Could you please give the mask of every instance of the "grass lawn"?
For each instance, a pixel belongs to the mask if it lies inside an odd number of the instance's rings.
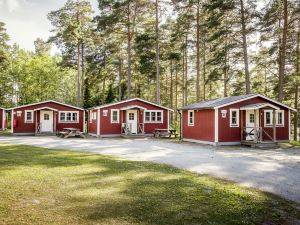
[[[291,145],[296,147],[300,147],[300,141],[291,141],[290,143]]]
[[[0,144],[0,224],[13,224],[17,225],[28,224],[63,224],[99,224],[103,225],[110,224],[126,225],[131,224],[166,225],[219,224],[225,225],[258,224],[272,225],[277,224],[294,224],[300,221],[299,204],[287,201],[273,195],[252,189],[241,187],[233,183],[215,179],[205,175],[200,176],[196,174],[165,165],[146,162],[135,162],[107,156],[66,151],[52,150],[28,146]]]

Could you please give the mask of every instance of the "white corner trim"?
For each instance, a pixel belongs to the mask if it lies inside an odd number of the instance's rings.
[[[170,129],[170,111],[168,111],[167,115],[167,119],[168,129]]]
[[[215,111],[215,113],[214,118],[215,116],[214,120],[215,119],[214,123],[215,121],[214,125],[215,131],[214,133],[215,137],[215,143],[217,143],[219,139],[218,137],[219,127],[218,120],[219,122],[218,117],[219,119],[218,115],[219,117],[218,111],[220,110],[216,108]]]
[[[85,124],[85,111],[83,111],[83,132],[86,133]]]
[[[6,117],[6,112],[3,108],[2,111],[2,128],[4,131],[5,118],[6,120],[5,115]]]
[[[15,132],[14,131],[13,123],[14,119],[14,111],[12,108],[11,115],[11,133]]]
[[[288,111],[288,139],[290,142],[291,138],[291,128],[290,124],[291,120],[290,115],[290,108]]]
[[[100,109],[98,109],[97,112],[97,117],[96,121],[97,125],[97,135],[100,135]]]

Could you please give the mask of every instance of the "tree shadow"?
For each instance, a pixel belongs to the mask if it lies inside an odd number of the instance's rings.
[[[78,217],[78,211],[85,224],[107,224],[111,223],[122,224],[177,225],[188,224],[231,224],[284,224],[292,218],[299,218],[299,210],[293,208],[291,203],[269,194],[260,192],[253,189],[239,187],[233,183],[212,178],[205,175],[198,175],[166,165],[147,162],[138,162],[119,159],[108,156],[45,149],[29,146],[17,146],[9,145],[0,147],[0,171],[18,169],[18,167],[30,167],[41,166],[50,170],[58,176],[65,176],[70,185],[65,187],[64,193],[68,196],[63,203],[68,206],[62,209],[69,215]],[[60,171],[52,171],[52,168],[62,167]]]

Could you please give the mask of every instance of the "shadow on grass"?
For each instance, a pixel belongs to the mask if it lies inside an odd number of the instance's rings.
[[[232,183],[214,179],[204,175],[201,176],[165,165],[146,162],[136,162],[118,159],[106,156],[45,149],[27,146],[0,145],[0,169],[4,174],[6,170],[16,170],[20,167],[45,167],[45,170],[50,170],[58,176],[65,176],[68,181],[63,193],[69,197],[64,200],[64,204],[68,206],[63,210],[70,216],[79,217],[88,224],[124,224],[128,223],[156,225],[165,224],[171,225],[188,224],[286,224],[291,224],[297,220],[296,216],[299,211],[293,207],[293,203],[284,200],[269,194],[246,188],[242,188]],[[60,167],[59,171],[53,170]]]

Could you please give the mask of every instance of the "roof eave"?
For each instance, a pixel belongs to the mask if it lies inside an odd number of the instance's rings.
[[[126,100],[113,103],[105,105],[99,106],[92,108],[93,109],[99,109],[108,107],[119,104],[132,101],[137,100],[153,105],[163,109],[165,109],[169,111],[174,112],[174,110],[160,105],[153,103],[143,99],[137,98],[134,98]]]

